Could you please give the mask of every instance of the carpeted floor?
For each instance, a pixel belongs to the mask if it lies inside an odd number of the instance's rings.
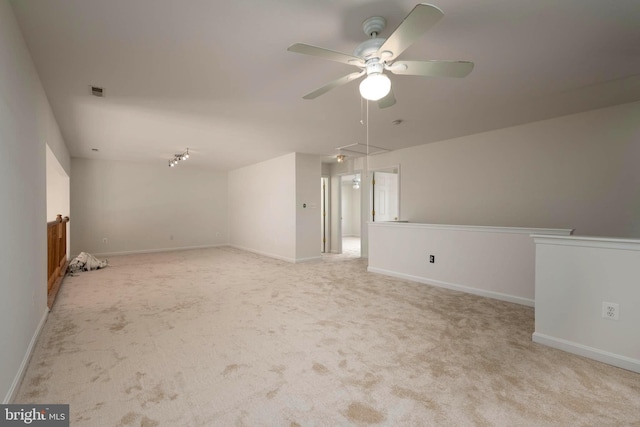
[[[536,344],[530,340],[535,325],[531,308],[367,273],[365,260],[347,260],[328,257],[319,262],[291,264],[226,247],[179,252],[112,257],[108,268],[67,278],[41,335],[15,403],[70,403],[72,426],[330,426],[359,425],[418,426],[640,426],[640,375]]]
[[[343,237],[342,242],[342,255],[346,257],[353,258],[359,258],[361,255],[361,241],[360,237]]]

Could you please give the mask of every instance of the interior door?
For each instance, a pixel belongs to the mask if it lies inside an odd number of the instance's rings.
[[[399,176],[397,172],[374,171],[372,175],[372,221],[397,221],[399,214]]]

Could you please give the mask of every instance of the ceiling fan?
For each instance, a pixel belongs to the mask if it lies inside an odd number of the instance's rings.
[[[378,101],[379,108],[388,108],[396,103],[390,80],[384,71],[399,75],[411,75],[433,77],[465,77],[472,71],[474,63],[466,61],[442,61],[438,60],[414,61],[396,60],[410,45],[444,16],[440,9],[430,4],[418,4],[387,39],[377,37],[386,25],[386,21],[383,17],[373,16],[363,22],[363,31],[371,38],[357,46],[352,55],[301,43],[295,43],[289,47],[288,51],[314,56],[358,67],[360,70],[335,80],[304,96],[303,99],[313,99],[335,88],[361,77],[367,75],[360,85],[360,92],[363,98],[373,101]]]

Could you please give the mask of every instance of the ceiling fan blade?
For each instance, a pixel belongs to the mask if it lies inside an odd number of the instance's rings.
[[[390,91],[386,96],[379,100],[378,101],[378,106],[380,109],[387,108],[393,106],[396,102],[395,96],[394,95],[393,90],[390,90]]]
[[[378,53],[383,60],[390,61],[397,57],[405,50],[425,32],[441,19],[444,15],[442,11],[433,5],[425,4],[417,4],[414,8],[405,18],[378,50]]]
[[[436,60],[432,61],[397,61],[386,68],[394,74],[405,75],[411,75],[431,77],[465,77],[471,72],[474,67],[474,63],[466,61],[441,61]]]
[[[291,52],[299,53],[322,58],[346,64],[360,67],[364,67],[364,61],[358,57],[310,45],[301,43],[294,43],[287,50]]]
[[[303,95],[303,99],[313,99],[327,92],[332,89],[345,84],[360,77],[365,74],[364,70],[360,72],[355,72],[335,80],[304,96]]]

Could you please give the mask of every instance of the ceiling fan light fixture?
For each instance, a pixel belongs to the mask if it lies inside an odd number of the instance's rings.
[[[366,99],[372,101],[376,101],[382,99],[390,92],[391,86],[391,81],[384,73],[372,73],[367,76],[360,84],[359,88],[361,96]]]

